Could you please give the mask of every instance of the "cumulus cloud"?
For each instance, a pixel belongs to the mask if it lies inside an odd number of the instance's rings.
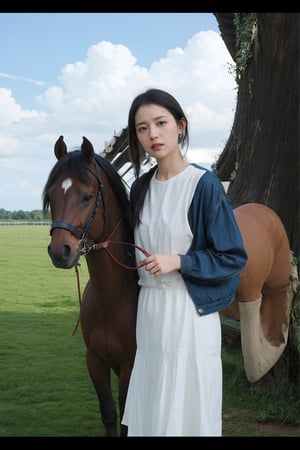
[[[24,120],[34,119],[38,117],[39,112],[35,111],[23,110],[21,106],[17,104],[14,98],[13,98],[11,90],[4,88],[0,88],[0,116],[1,130],[5,129],[5,127],[15,124]]]
[[[215,160],[221,151],[232,124],[235,106],[236,87],[233,75],[229,73],[228,65],[233,63],[220,35],[213,31],[201,31],[193,36],[183,48],[170,49],[164,58],[153,62],[149,68],[138,66],[136,58],[126,46],[105,41],[99,42],[87,49],[86,57],[81,61],[75,61],[62,67],[56,83],[46,88],[36,99],[40,110],[28,110],[17,104],[12,91],[0,87],[0,165],[2,184],[0,191],[0,207],[7,209],[35,209],[41,207],[40,199],[36,195],[42,188],[55,160],[53,153],[53,146],[59,135],[63,134],[69,148],[80,145],[83,135],[92,141],[97,151],[102,152],[106,142],[110,140],[114,133],[126,127],[128,110],[134,97],[147,88],[154,87],[166,89],[178,99],[186,112],[190,122],[191,146],[190,157],[209,167]],[[20,184],[14,183],[15,203],[11,195],[8,203],[4,191],[8,185],[8,171],[15,173]],[[23,189],[25,193],[22,203],[18,202]]]

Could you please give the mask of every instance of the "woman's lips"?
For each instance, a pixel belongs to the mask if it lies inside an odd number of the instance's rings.
[[[159,150],[162,146],[164,144],[153,144],[151,147],[152,150]]]

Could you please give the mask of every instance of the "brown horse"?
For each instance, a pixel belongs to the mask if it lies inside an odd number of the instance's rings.
[[[241,277],[234,301],[222,314],[233,319],[240,321],[241,338],[242,350],[246,375],[250,382],[256,382],[270,370],[282,355],[287,343],[291,309],[294,296],[297,290],[298,282],[296,267],[292,263],[292,256],[286,231],[278,215],[271,209],[265,205],[254,203],[249,203],[234,209],[234,214],[241,232],[246,250],[248,254],[248,260]]]
[[[87,367],[98,397],[100,412],[107,436],[117,436],[119,423],[121,436],[127,435],[127,429],[118,422],[117,413],[122,418],[127,393],[127,389],[136,349],[135,329],[138,292],[137,273],[135,261],[132,229],[129,224],[129,205],[127,192],[121,178],[110,163],[95,153],[92,144],[84,137],[81,149],[68,152],[62,136],[55,143],[55,154],[58,160],[49,175],[43,194],[43,207],[45,212],[50,208],[53,223],[50,231],[51,239],[48,252],[54,265],[59,268],[68,269],[77,265],[81,254],[86,257],[90,278],[84,291],[80,311],[80,324],[86,348],[86,359]],[[111,369],[117,375],[119,383],[119,412],[114,403],[111,386]]]

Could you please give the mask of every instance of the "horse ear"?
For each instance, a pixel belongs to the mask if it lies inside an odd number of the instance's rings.
[[[54,151],[55,155],[58,160],[62,158],[66,153],[67,155],[67,147],[64,141],[63,140],[63,136],[60,136],[56,142],[54,147]]]
[[[81,146],[81,152],[85,160],[89,163],[90,163],[93,161],[94,155],[94,149],[92,144],[87,138],[83,136],[83,142]]]

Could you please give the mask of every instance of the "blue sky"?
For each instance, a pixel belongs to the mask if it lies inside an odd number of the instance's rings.
[[[233,62],[221,38],[216,19],[212,13],[76,13],[0,13],[0,207],[11,211],[40,209],[42,189],[55,160],[53,149],[57,137],[63,134],[70,150],[81,143],[83,135],[92,141],[96,151],[101,152],[114,134],[126,126],[128,109],[133,98],[148,87],[159,87],[167,90],[178,98],[189,118],[191,139],[188,158],[208,167],[214,162],[224,146],[232,125],[236,98],[236,86],[232,72]]]

